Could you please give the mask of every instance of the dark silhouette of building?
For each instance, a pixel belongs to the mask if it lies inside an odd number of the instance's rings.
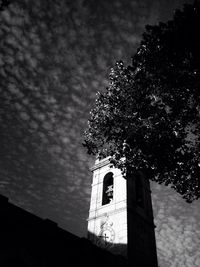
[[[86,266],[88,267],[93,266],[97,267],[110,266],[122,267],[127,266],[125,260],[119,256],[115,256],[109,252],[94,245],[87,239],[78,237],[57,226],[57,224],[50,220],[46,219],[42,219],[10,203],[6,197],[0,195],[0,267],[45,267]]]

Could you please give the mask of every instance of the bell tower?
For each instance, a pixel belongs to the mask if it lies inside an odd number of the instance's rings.
[[[115,254],[123,256],[127,259],[130,266],[139,267],[157,267],[157,258],[154,226],[150,186],[149,181],[142,173],[138,172],[137,174],[127,173],[126,180],[122,175],[120,170],[113,167],[108,157],[101,160],[97,159],[94,165],[91,169],[93,176],[90,208],[88,222],[88,238],[95,244]]]

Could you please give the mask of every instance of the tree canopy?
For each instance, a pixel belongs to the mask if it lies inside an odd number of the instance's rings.
[[[157,182],[170,185],[189,202],[200,197],[200,80],[200,41],[199,37],[200,23],[200,6],[197,2],[192,5],[185,5],[183,10],[177,10],[174,15],[173,20],[153,26],[147,26],[138,49],[132,60],[132,66],[127,66],[121,61],[116,63],[109,74],[109,85],[103,93],[98,93],[94,109],[92,110],[85,136],[84,146],[88,148],[88,153],[97,154],[104,157],[110,155],[115,166],[121,168],[124,174],[130,166],[134,171],[141,170],[147,173],[148,178]]]

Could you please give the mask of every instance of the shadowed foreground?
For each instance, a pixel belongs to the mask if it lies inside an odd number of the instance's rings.
[[[8,202],[7,197],[0,196],[0,211],[1,213],[0,228],[1,241],[0,246],[0,266],[9,267],[29,267],[42,266],[40,267],[53,266],[59,267],[66,266],[113,266],[127,266],[126,262],[121,256],[115,256],[108,252],[94,245],[88,240],[84,238],[80,238],[58,227],[56,223],[47,219],[42,219]]]

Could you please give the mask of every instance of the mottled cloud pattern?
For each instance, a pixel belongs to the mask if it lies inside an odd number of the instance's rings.
[[[199,205],[199,201],[195,202],[191,204],[186,203],[184,200],[169,188],[156,184],[152,183],[152,194],[154,210],[155,221],[156,227],[156,236],[159,261],[160,266],[165,266],[176,267],[183,266],[185,267],[200,266],[200,253],[199,249],[200,245],[200,224]]]
[[[161,19],[172,15],[172,8],[179,6],[181,1],[169,1],[170,8],[167,12],[165,1],[125,1],[119,0],[103,1],[67,1],[61,0],[53,1],[49,0],[27,1],[23,0],[12,3],[0,14],[0,140],[0,193],[9,197],[12,202],[43,217],[47,217],[56,221],[63,227],[78,235],[85,235],[86,229],[86,219],[88,214],[90,194],[91,175],[89,169],[94,159],[88,156],[82,147],[82,135],[87,123],[89,112],[93,105],[96,92],[104,89],[107,85],[107,79],[109,70],[116,60],[122,59],[126,62],[130,62],[130,58],[135,52],[140,40],[145,25],[154,23]],[[159,186],[154,186],[153,191],[157,232],[158,253],[161,266],[199,266],[198,244],[200,235],[199,231],[198,214],[199,203],[194,203],[189,206],[170,191],[165,188],[161,190]]]

